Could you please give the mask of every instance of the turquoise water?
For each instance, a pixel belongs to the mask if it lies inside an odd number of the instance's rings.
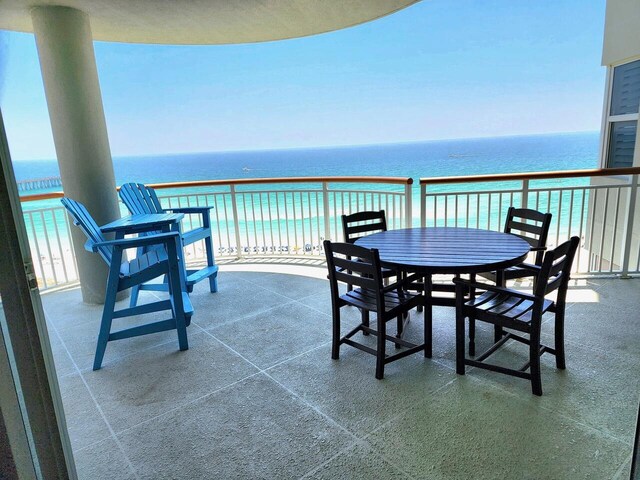
[[[156,155],[141,157],[114,157],[114,167],[117,184],[128,182],[159,183],[176,181],[270,177],[356,175],[408,176],[417,181],[420,177],[429,177],[592,168],[597,168],[599,134],[595,132],[522,136],[343,147],[235,152],[219,152],[173,155]],[[40,178],[60,175],[55,160],[14,161],[14,167],[17,180]]]
[[[202,180],[266,177],[319,176],[397,176],[414,178],[413,207],[414,225],[419,217],[419,177],[429,177],[597,168],[599,133],[588,133],[538,135],[492,138],[454,140],[363,146],[238,152],[217,152],[175,155],[159,155],[140,157],[114,157],[114,167],[117,184],[128,182],[155,183]],[[322,223],[309,208],[308,199],[304,196],[294,201],[290,195],[282,195],[277,201],[281,209],[293,209],[295,202],[305,216],[287,220],[293,230],[304,229],[310,237],[323,229]],[[14,161],[17,181],[60,175],[55,160]],[[40,237],[45,223],[50,232],[59,220],[49,216],[36,216],[27,227],[31,234]],[[477,190],[496,187],[495,183],[491,185],[446,185],[429,187],[429,191]],[[60,206],[58,199],[22,204],[25,210]],[[256,219],[252,222],[260,235],[267,233],[269,222]],[[375,185],[375,191],[401,191],[403,187],[396,185]],[[289,190],[310,187],[303,184],[278,185],[278,190]],[[493,224],[484,227],[499,228],[500,218],[496,212],[491,215]],[[571,183],[576,186],[576,180],[551,180],[556,185]],[[239,226],[243,237],[248,234],[248,228],[241,219]],[[191,190],[173,190],[170,194],[195,193]],[[238,190],[256,189],[256,186],[239,186]],[[28,194],[59,190],[55,189],[31,191]],[[66,231],[58,234],[66,239]],[[509,187],[509,183],[503,183],[501,187]],[[337,227],[331,219],[333,231]],[[230,217],[230,204],[226,210]],[[520,182],[513,182],[515,188]],[[207,191],[215,190],[208,186]],[[536,185],[547,183],[540,181]]]

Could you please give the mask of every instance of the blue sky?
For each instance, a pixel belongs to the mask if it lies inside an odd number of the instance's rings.
[[[520,1],[516,0],[427,0],[381,20],[340,31],[295,40],[231,46],[170,46],[94,43],[112,152],[113,156],[148,154],[346,145],[556,132],[594,131],[600,128],[605,69],[600,66],[605,0]],[[34,39],[31,34],[7,33],[8,55],[1,103],[13,159],[53,158],[55,154]]]

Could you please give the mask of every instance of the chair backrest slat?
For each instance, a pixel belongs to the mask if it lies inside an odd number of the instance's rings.
[[[121,186],[119,192],[120,198],[132,214],[146,214],[165,213],[154,190],[150,187],[137,183],[128,183]]]
[[[358,275],[350,274],[345,271],[335,271],[335,277],[337,281],[347,284],[354,285],[361,288],[371,290],[376,290],[377,286],[375,281],[373,279],[365,277]]]
[[[87,243],[88,247],[96,243],[102,242],[106,240],[99,227],[83,205],[81,203],[67,197],[62,197],[61,202],[74,220],[74,224],[78,226],[88,238]],[[107,264],[110,265],[112,257],[112,252],[109,247],[98,247],[98,252]]]
[[[363,235],[359,234],[369,234],[377,232],[381,232],[387,230],[384,224],[380,222],[372,223],[358,225],[354,225],[349,227],[348,228],[349,237],[351,241],[347,243],[353,243],[354,240]]]
[[[510,207],[510,216],[514,218],[520,218],[527,219],[532,221],[541,223],[545,222],[550,213],[543,213],[533,209],[526,208],[522,208]]]
[[[541,235],[543,231],[542,225],[535,225],[522,222],[514,221],[510,221],[509,228],[511,232],[515,231],[524,232],[534,235],[537,237]]]
[[[504,231],[518,236],[528,242],[534,248],[538,248],[545,247],[552,217],[551,213],[544,213],[531,209],[510,207],[507,213],[507,217]],[[536,252],[534,261],[536,265],[542,265],[544,251]]]
[[[382,276],[378,251],[374,249],[370,250],[359,246],[347,243],[335,243],[325,240],[324,246],[329,272],[329,280],[331,284],[332,291],[338,292],[338,281],[367,289],[375,290],[383,306],[384,302],[382,296]]]
[[[334,256],[334,263],[336,267],[355,272],[361,275],[367,275],[372,276],[375,272],[374,266],[370,263],[366,263],[366,260],[358,259],[343,258]]]
[[[367,211],[359,212],[349,215],[342,215],[342,223],[345,243],[353,243],[360,237],[369,234],[385,231],[387,230],[386,216],[384,210],[378,211]]]

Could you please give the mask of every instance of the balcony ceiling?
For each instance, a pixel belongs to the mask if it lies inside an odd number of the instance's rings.
[[[171,0],[160,1],[154,0],[1,0],[0,5],[0,29],[27,32],[33,31],[29,9],[34,6],[58,5],[72,7],[85,12],[90,16],[94,40],[118,42],[160,44],[226,44],[260,42],[300,37],[341,29],[373,20],[407,7],[419,0],[193,0],[189,1]]]

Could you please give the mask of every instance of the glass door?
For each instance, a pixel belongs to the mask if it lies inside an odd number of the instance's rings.
[[[2,117],[2,95],[3,63],[8,50],[0,32],[0,246],[0,345],[0,442],[0,466],[3,478],[42,478],[76,478],[74,464],[44,316],[33,268]]]

